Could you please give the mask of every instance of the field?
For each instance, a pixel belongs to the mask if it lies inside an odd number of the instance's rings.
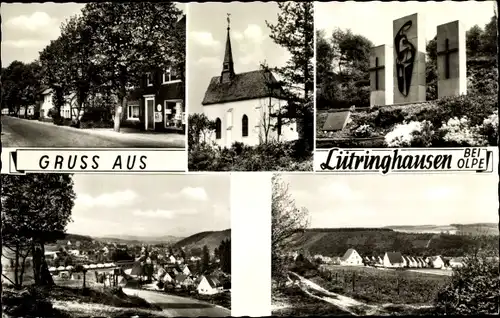
[[[310,315],[319,316],[340,316],[351,315],[348,313],[333,305],[326,302],[319,301],[306,294],[297,286],[291,286],[281,290],[273,289],[272,294],[272,303],[273,307],[272,314],[274,316],[312,316]]]
[[[432,304],[439,290],[450,281],[450,277],[446,275],[438,275],[405,270],[384,270],[367,267],[355,267],[328,265],[323,265],[318,275],[309,279],[330,291],[351,297],[369,304],[382,304],[386,303],[401,304],[427,305]]]

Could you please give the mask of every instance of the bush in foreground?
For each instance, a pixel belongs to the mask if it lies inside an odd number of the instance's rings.
[[[206,144],[190,149],[189,156],[189,169],[196,171],[312,171],[312,153],[306,150],[306,147],[303,141],[293,141],[291,142],[271,142],[260,144],[256,146],[248,146],[238,142],[234,143],[230,148],[223,148]]]
[[[476,257],[472,257],[467,260],[465,266],[455,270],[452,277],[452,281],[438,294],[436,301],[436,311],[441,314],[458,315],[498,314],[500,294],[499,275],[499,265],[498,260]]]

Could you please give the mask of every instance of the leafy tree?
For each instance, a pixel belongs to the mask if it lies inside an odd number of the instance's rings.
[[[87,3],[81,12],[96,40],[94,43],[97,54],[97,62],[100,68],[100,73],[118,100],[114,110],[114,129],[119,132],[120,126],[120,109],[126,109],[127,87],[138,85],[146,72],[169,67],[183,67],[185,59],[185,43],[181,41],[183,36],[176,24],[181,15],[181,11],[175,7],[174,2],[127,2],[121,3],[103,2]]]
[[[303,208],[297,208],[294,201],[289,192],[288,185],[282,181],[278,175],[272,177],[272,184],[273,188],[271,214],[272,212],[272,235],[271,239],[272,267],[272,277],[277,280],[278,284],[282,283],[286,274],[285,269],[285,265],[283,261],[283,256],[290,238],[300,230],[306,228],[309,222],[307,209]]]
[[[454,270],[450,284],[440,291],[436,300],[436,311],[441,314],[454,315],[475,315],[484,314],[489,315],[494,314],[498,314],[498,308],[500,297],[500,288],[498,271],[499,269],[498,260],[493,258],[489,258],[485,255],[479,256],[472,256],[466,259],[464,267],[455,269]]]
[[[218,256],[220,260],[221,269],[223,272],[230,273],[231,271],[231,243],[230,239],[228,239],[221,241],[221,242],[218,249]]]
[[[207,143],[211,135],[215,130],[215,121],[211,120],[204,114],[194,113],[189,115],[188,135],[188,143],[189,149],[193,149],[199,146],[199,145]]]
[[[45,250],[45,244],[63,238],[66,225],[71,219],[71,211],[74,204],[75,194],[73,190],[72,176],[65,174],[31,174],[22,176],[8,175],[2,175],[2,228],[3,244],[13,246],[19,249],[28,248],[33,257],[33,266],[35,285],[52,285],[53,281],[48,269],[44,254]]]
[[[287,119],[297,118],[299,137],[307,142],[307,144],[312,150],[313,140],[313,124],[314,120],[313,115],[313,106],[312,99],[314,87],[314,69],[313,64],[314,50],[313,46],[314,32],[313,2],[278,2],[277,4],[280,10],[277,23],[273,25],[267,21],[265,21],[271,32],[270,37],[275,43],[285,48],[291,56],[284,67],[274,69],[281,77],[281,83],[284,89],[284,95],[288,101],[288,105],[284,109],[285,114],[282,118]],[[282,124],[286,124],[285,119]]]
[[[40,65],[36,62],[26,64],[19,61],[14,61],[6,68],[2,68],[2,83],[1,87],[2,91],[2,101],[10,111],[19,114],[20,108],[24,107],[26,110],[28,106],[35,106],[39,89],[39,83]],[[25,111],[24,115],[26,116],[27,112]]]
[[[209,246],[204,245],[203,247],[203,251],[202,260],[201,269],[203,273],[209,270],[210,262],[210,253],[208,247]]]

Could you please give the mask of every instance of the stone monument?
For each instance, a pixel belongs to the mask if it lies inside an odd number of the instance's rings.
[[[371,49],[370,54],[370,106],[389,105],[393,104],[393,66],[392,62],[393,58],[393,47],[388,45],[380,45]]]
[[[426,48],[423,18],[418,14],[413,14],[393,21],[394,60],[394,97],[393,102],[396,104],[414,102],[421,102],[426,100],[426,70],[425,66]]]
[[[437,63],[438,85],[438,98],[449,96],[454,96],[466,94],[467,88],[466,61],[466,31],[462,23],[458,20],[437,26]]]

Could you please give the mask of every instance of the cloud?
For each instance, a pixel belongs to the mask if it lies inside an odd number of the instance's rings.
[[[205,47],[209,47],[215,49],[219,48],[220,44],[220,42],[214,39],[212,33],[208,32],[192,31],[191,33],[190,31],[190,36],[193,40],[196,43],[200,45]]]
[[[6,40],[2,41],[2,45],[7,47],[18,48],[40,48],[40,49],[47,45],[47,41],[30,39],[21,39],[19,40]]]
[[[345,199],[350,199],[355,198],[355,194],[354,192],[347,184],[335,182],[333,182],[319,188],[318,192],[322,196],[338,198]],[[357,193],[356,196],[358,195]]]
[[[57,20],[51,17],[45,12],[35,12],[30,15],[21,15],[10,19],[6,22],[6,26],[7,25],[14,28],[26,30],[32,32],[38,32],[48,28],[57,26]]]
[[[97,196],[93,196],[85,194],[78,195],[75,201],[75,205],[79,206],[90,207],[105,207],[112,208],[116,207],[129,205],[133,203],[138,199],[138,195],[134,191],[130,190],[126,190],[124,191],[119,191],[111,193],[105,193]]]
[[[222,64],[219,58],[213,57],[201,57],[200,59],[195,62],[199,65],[204,65],[202,66],[207,67],[214,68],[220,66],[222,67]]]
[[[164,196],[168,198],[173,199],[179,198],[197,201],[204,201],[208,200],[208,196],[204,188],[200,187],[184,187],[180,192],[176,193],[165,193]]]
[[[201,201],[205,201],[209,198],[204,188],[198,187],[186,187],[181,190],[181,194],[191,199]]]
[[[190,215],[194,215],[198,213],[198,211],[193,209],[170,210],[167,210],[157,209],[155,210],[137,210],[133,212],[133,215],[141,217],[151,218],[172,219],[179,216]]]
[[[249,24],[245,30],[244,30],[243,34],[245,38],[250,40],[255,43],[259,44],[263,42],[263,41],[266,37],[263,33],[261,28],[257,25],[253,24]]]

